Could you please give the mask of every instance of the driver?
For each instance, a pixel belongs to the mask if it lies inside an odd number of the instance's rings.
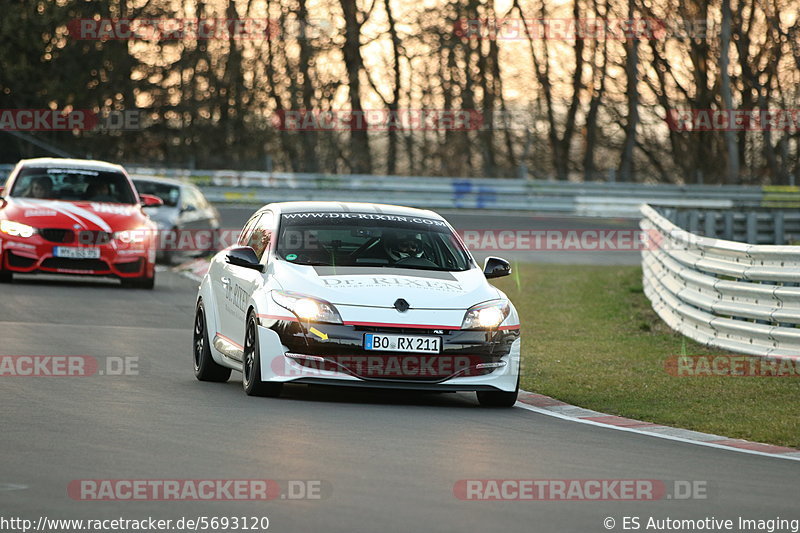
[[[387,254],[392,261],[396,262],[409,257],[422,257],[423,253],[423,248],[422,241],[419,234],[415,233],[389,231],[385,231],[382,237],[384,248]]]
[[[53,185],[52,180],[46,176],[40,176],[32,179],[29,190],[26,196],[31,198],[46,199],[51,197]]]
[[[92,180],[87,188],[86,195],[88,200],[101,201],[110,201],[113,199],[111,195],[109,184],[103,180]]]

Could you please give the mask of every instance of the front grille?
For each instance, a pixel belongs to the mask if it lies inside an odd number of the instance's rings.
[[[16,268],[30,268],[36,263],[36,259],[33,259],[15,254],[9,250],[7,256],[9,265]]]
[[[358,325],[360,326],[354,326],[354,330],[359,332],[378,333],[400,334],[415,335],[434,335],[439,336],[446,335],[450,335],[453,330],[447,329],[442,330],[434,328],[429,329],[423,328],[384,327],[366,326]]]
[[[108,232],[100,231],[80,231],[78,235],[78,243],[85,245],[102,245],[107,244],[111,241],[113,234]]]
[[[142,269],[143,259],[139,259],[132,262],[121,263],[117,263],[114,265],[119,272],[129,274],[137,273]]]
[[[92,271],[108,271],[109,269],[108,265],[104,261],[96,259],[83,259],[61,258],[52,257],[44,260],[41,267],[44,268],[77,270]]]
[[[70,243],[74,241],[74,232],[69,229],[51,228],[39,229],[39,233],[45,240],[56,243]]]

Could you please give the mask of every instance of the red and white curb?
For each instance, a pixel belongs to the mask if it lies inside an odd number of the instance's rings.
[[[565,403],[550,397],[525,391],[521,391],[516,405],[524,409],[560,419],[622,431],[646,435],[658,438],[757,455],[800,461],[800,450],[791,448],[753,442],[677,428],[601,413]],[[199,283],[209,269],[209,260],[204,257],[186,262],[175,268],[177,272]]]
[[[800,461],[800,450],[791,448],[742,440],[677,428],[606,414],[572,405],[544,395],[521,391],[516,406],[537,413],[574,422],[655,437],[663,439],[749,454]]]
[[[193,259],[173,268],[174,271],[194,281],[201,282],[208,270],[210,265],[210,260],[207,258],[196,258],[198,259]]]

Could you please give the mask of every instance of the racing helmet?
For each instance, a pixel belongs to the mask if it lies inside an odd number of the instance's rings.
[[[387,255],[394,261],[398,261],[405,258],[412,257],[421,257],[423,253],[422,239],[418,233],[411,232],[385,231],[382,237]]]

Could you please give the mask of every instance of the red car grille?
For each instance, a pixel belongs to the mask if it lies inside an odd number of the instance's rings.
[[[84,245],[102,245],[107,244],[111,241],[113,234],[108,232],[100,231],[80,231],[78,235],[78,242]]]
[[[82,259],[60,258],[51,257],[44,260],[41,266],[44,268],[77,270],[94,271],[108,271],[109,267],[107,263],[101,260],[95,259]]]
[[[30,268],[36,263],[36,259],[34,259],[18,255],[12,252],[13,251],[8,251],[7,254],[8,263],[11,267],[22,268]]]
[[[39,229],[39,233],[45,240],[56,243],[69,243],[74,242],[75,235],[73,231],[69,229],[51,228]]]

